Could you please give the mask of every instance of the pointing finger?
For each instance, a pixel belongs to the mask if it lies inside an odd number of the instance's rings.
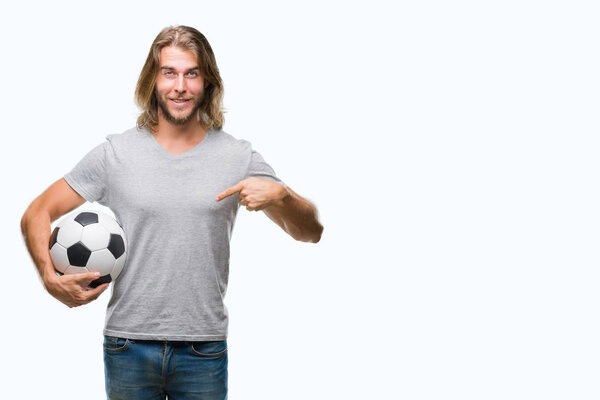
[[[244,186],[240,183],[238,183],[222,192],[216,197],[216,201],[219,201],[229,196],[242,190]]]

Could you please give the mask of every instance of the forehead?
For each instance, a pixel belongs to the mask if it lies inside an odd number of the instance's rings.
[[[191,50],[183,49],[178,47],[172,46],[168,46],[161,49],[160,54],[160,67],[171,67],[175,68],[188,69],[198,67],[198,61],[195,54]]]

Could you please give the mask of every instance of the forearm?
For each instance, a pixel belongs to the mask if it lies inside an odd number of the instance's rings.
[[[268,212],[274,214],[283,222],[284,228],[289,234],[297,240],[316,243],[320,240],[323,231],[323,227],[319,221],[317,208],[310,202],[289,189],[288,192],[290,194],[268,208]]]
[[[30,207],[24,215],[21,221],[21,229],[26,246],[44,284],[49,276],[55,273],[50,257],[49,250],[49,244],[51,224],[49,214],[43,211],[34,209]]]

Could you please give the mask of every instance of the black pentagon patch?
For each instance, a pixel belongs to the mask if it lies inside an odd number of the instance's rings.
[[[85,267],[87,262],[91,255],[91,251],[84,245],[80,241],[67,249],[67,253],[69,261],[69,264],[74,266]]]
[[[57,242],[57,237],[59,229],[58,225],[53,231],[50,237],[49,244],[49,248],[51,249],[53,245]]]
[[[96,213],[88,212],[82,212],[77,215],[74,220],[83,226],[85,226],[96,223],[99,221],[98,216]]]
[[[123,239],[119,234],[111,234],[110,240],[108,246],[108,250],[112,253],[116,260],[117,259],[125,252],[125,247]]]
[[[100,285],[104,283],[109,283],[113,280],[112,279],[110,274],[107,274],[91,282],[90,282],[89,286],[93,288],[95,288]]]

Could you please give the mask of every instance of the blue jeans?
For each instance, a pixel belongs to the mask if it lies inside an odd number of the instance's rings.
[[[227,341],[187,342],[157,341],[135,340],[104,336],[104,360],[106,393],[109,400],[165,400],[167,395],[169,400],[226,400],[228,387],[228,370]]]

